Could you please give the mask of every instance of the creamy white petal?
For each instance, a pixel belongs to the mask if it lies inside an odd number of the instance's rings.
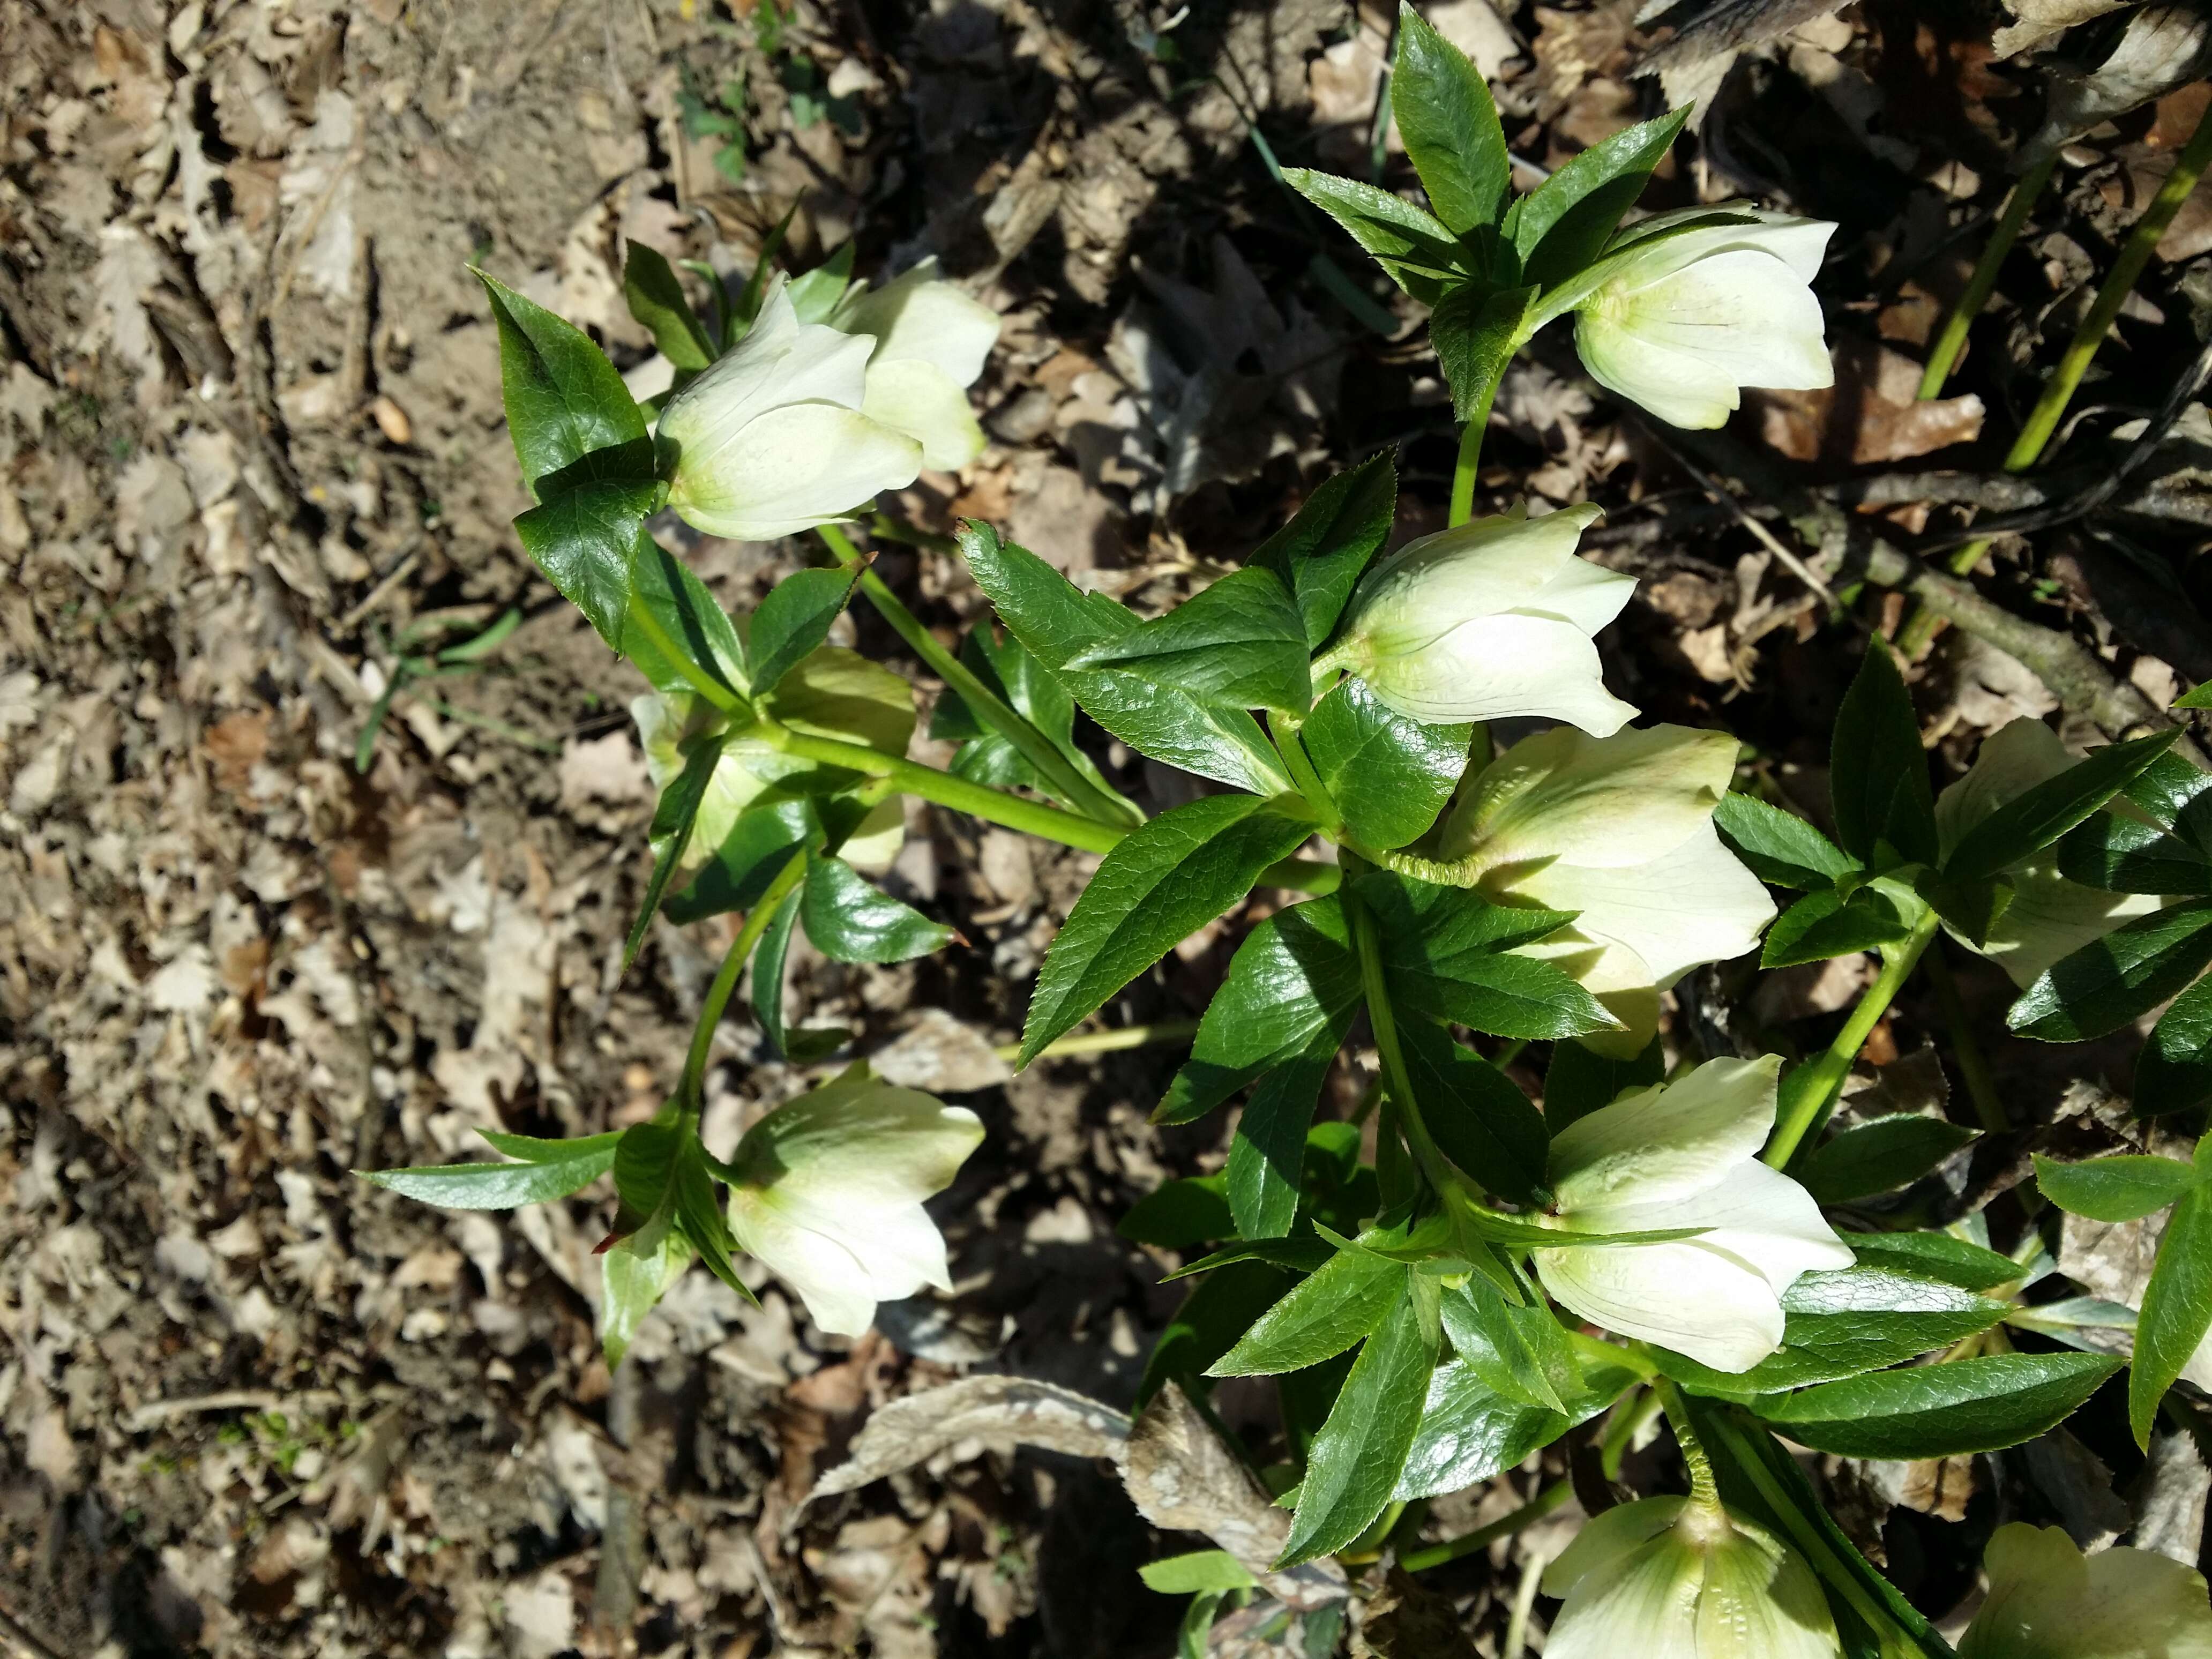
[[[850,511],[881,491],[910,484],[921,469],[921,447],[913,440],[851,410],[827,404],[800,404],[774,410],[750,425],[703,467],[680,466],[671,486],[670,504],[688,523],[708,533],[738,539],[764,540],[812,527]]]
[[[1780,1057],[1770,1054],[1752,1060],[1722,1059],[1707,1061],[1678,1081],[1591,1112],[1562,1130],[1551,1142],[1550,1181],[1560,1209],[1570,1213],[1606,1204],[1668,1202],[1718,1187],[1732,1167],[1755,1158],[1773,1127]]]
[[[1752,202],[1736,201],[1673,210],[1639,220],[1616,234],[1607,252],[1650,243],[1633,268],[1633,281],[1655,281],[1698,259],[1735,248],[1753,248],[1780,259],[1800,281],[1809,284],[1819,273],[1827,244],[1837,227],[1833,222],[1803,219],[1758,208]],[[1719,224],[1660,239],[1662,234],[1686,222],[1722,216],[1756,220],[1755,223]]]
[[[949,1107],[923,1092],[860,1079],[840,1079],[769,1113],[746,1131],[731,1160],[742,1182],[775,1187],[791,1201],[886,1207],[917,1202],[947,1186],[983,1135],[980,1119],[964,1108]]]
[[[1698,1659],[1695,1607],[1704,1565],[1695,1552],[1677,1540],[1670,1529],[1615,1561],[1605,1571],[1584,1574],[1554,1620],[1543,1649],[1547,1659]]]
[[[868,367],[862,413],[870,419],[911,438],[921,446],[923,465],[937,470],[955,471],[974,460],[983,450],[986,441],[963,389],[935,364],[920,360],[884,361],[880,356]]]
[[[1532,1253],[1540,1278],[1554,1298],[1577,1314],[1616,1334],[1657,1343],[1720,1371],[1747,1370],[1781,1346],[1784,1318],[1776,1294],[1761,1272],[1739,1258],[1691,1241],[1644,1245],[1537,1250]]]
[[[2052,731],[2039,720],[2021,717],[1984,738],[1967,774],[1942,790],[1936,798],[1936,814],[1942,852],[1947,857],[1971,830],[2013,799],[2069,769],[2077,760]]]
[[[656,430],[664,445],[677,449],[683,467],[713,467],[755,419],[771,410],[797,403],[827,403],[857,410],[864,397],[866,369],[874,342],[833,328],[799,322],[779,276],[769,288],[759,316],[743,340],[672,397],[663,410]]]
[[[1664,1202],[1602,1206],[1577,1210],[1571,1218],[1577,1229],[1595,1232],[1640,1232],[1693,1227],[1704,1229],[1692,1242],[1730,1254],[1761,1273],[1778,1297],[1806,1272],[1849,1267],[1855,1256],[1826,1221],[1812,1196],[1793,1179],[1753,1158],[1735,1165],[1717,1186],[1690,1196]]]
[[[1380,657],[1419,651],[1465,623],[1529,603],[1559,579],[1573,557],[1582,532],[1601,514],[1601,508],[1585,504],[1534,519],[1522,511],[1486,517],[1413,541],[1377,563],[1361,581],[1349,609],[1348,633],[1364,641],[1366,655]]]
[[[1559,718],[1600,736],[1615,732],[1638,712],[1603,688],[1601,659],[1589,638],[1572,624],[1555,618],[1508,612],[1466,623],[1416,655],[1389,658],[1361,671],[1382,702],[1411,718],[1435,723],[1520,717]]]
[[[1959,1659],[2212,1659],[2212,1612],[2203,1577],[2185,1565],[2148,1551],[2111,1548],[2086,1559],[2063,1530],[2012,1522],[1996,1529],[1984,1557],[1990,1583],[1990,1594],[1958,1646]]]
[[[740,1190],[732,1194],[728,1218],[741,1249],[757,1258],[801,1297],[816,1324],[832,1334],[859,1336],[872,1326],[878,1301],[872,1278],[851,1250],[833,1237],[796,1224],[774,1207],[758,1201],[759,1195]]]
[[[1674,1526],[1688,1500],[1680,1496],[1666,1495],[1620,1504],[1584,1522],[1566,1547],[1544,1570],[1540,1588],[1545,1595],[1563,1599],[1589,1574],[1609,1575],[1644,1546]]]
[[[1747,1523],[1739,1522],[1735,1542],[1710,1551],[1698,1605],[1696,1624],[1698,1659],[1836,1659],[1841,1650],[1836,1627],[1818,1577],[1802,1559]]]
[[[1630,867],[1591,868],[1562,860],[1511,879],[1513,893],[1553,908],[1580,912],[1574,927],[1584,934],[1624,945],[1636,953],[1663,990],[1694,966],[1731,959],[1752,951],[1776,911],[1766,889],[1722,842],[1708,817],[1673,850],[1647,863]]]
[[[1648,967],[1632,950],[1612,941],[1592,938],[1571,925],[1534,944],[1516,947],[1516,953],[1548,962],[1583,986],[1620,1024],[1620,1029],[1585,1033],[1575,1039],[1593,1051],[1616,1059],[1631,1059],[1642,1052],[1656,1033],[1661,1009],[1660,992]]]
[[[2048,861],[2014,867],[2006,874],[2015,888],[2013,898],[1982,945],[1960,941],[1997,963],[2023,989],[2057,961],[2136,918],[2163,908],[2167,901],[2157,895],[2116,894],[2093,889],[2064,878]]]
[[[1602,386],[1670,424],[1687,430],[1722,428],[1741,402],[1737,382],[1723,369],[1691,353],[1648,344],[1626,326],[1609,318],[1583,311],[1576,316],[1576,349],[1587,371]]]
[[[1001,329],[1000,314],[939,276],[937,262],[931,258],[882,287],[861,290],[838,307],[830,325],[851,333],[877,337],[875,362],[915,362],[933,364],[960,388],[977,380]]]
[[[1578,556],[1570,561],[1540,592],[1515,608],[1522,611],[1559,617],[1593,635],[1614,620],[1633,595],[1638,581],[1632,575],[1607,568]]]
[[[1701,258],[1662,281],[1622,295],[1617,322],[1649,347],[1692,354],[1730,375],[1739,385],[1808,389],[1832,385],[1832,365],[1824,342],[1824,319],[1812,291],[1778,259],[1753,249],[1735,249]]]
[[[1664,725],[1595,738],[1564,726],[1516,742],[1481,772],[1448,823],[1443,839],[1446,857],[1458,858],[1480,848],[1485,866],[1496,868],[1553,859],[1590,867],[1646,865],[1710,826],[1714,810],[1732,780],[1740,744],[1730,733]]]

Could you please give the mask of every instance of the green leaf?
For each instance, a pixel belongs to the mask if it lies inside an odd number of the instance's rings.
[[[1899,914],[1894,900],[1874,885],[1860,887],[1846,899],[1832,889],[1810,892],[1784,910],[1768,928],[1760,965],[1773,969],[1859,953],[1906,939],[1912,929]]]
[[[783,899],[761,934],[751,961],[750,998],[756,1016],[775,1052],[788,1056],[792,1048],[783,1012],[785,967],[791,935],[798,920],[804,890],[794,890]]]
[[[1012,635],[1001,641],[988,622],[970,630],[963,645],[959,659],[978,679],[1042,733],[1078,775],[1104,796],[1127,807],[1131,824],[1144,817],[1112,787],[1073,738],[1075,703],[1066,687],[1051,674]],[[954,688],[950,695],[939,696],[933,715],[929,735],[963,744],[951,769],[961,776],[1000,787],[1021,785],[1072,804],[1006,736],[994,730]]]
[[[1189,1122],[1218,1106],[1273,1067],[1325,1042],[1332,1051],[1340,1043],[1362,1000],[1359,969],[1349,946],[1341,909],[1334,896],[1293,905],[1263,921],[1246,937],[1201,1019],[1190,1058],[1178,1072],[1153,1117],[1161,1123]]]
[[[1277,708],[1303,713],[1310,702],[1311,677],[1304,620],[1282,581],[1270,570],[1248,568],[1224,578],[1164,615],[1086,648],[1066,659],[1070,670],[1116,670],[1226,709]]]
[[[1055,939],[1042,966],[1025,1024],[1020,1061],[1024,1066],[1049,1042],[1068,1030],[1189,934],[1243,899],[1262,872],[1310,837],[1312,824],[1254,796],[1216,795],[1172,810],[1138,828],[1108,853]]]
[[[1527,281],[1547,289],[1579,272],[1600,256],[1626,211],[1638,199],[1692,111],[1687,106],[1613,134],[1571,158],[1521,203],[1513,237]]]
[[[718,742],[711,738],[696,741],[686,757],[684,769],[660,794],[648,833],[654,861],[645,894],[625,941],[623,970],[626,973],[635,961],[687,842],[722,752]]]
[[[617,1214],[610,1237],[637,1255],[650,1255],[673,1223],[673,1190],[678,1158],[687,1140],[696,1139],[693,1131],[666,1108],[662,1115],[626,1130],[617,1144],[612,1165],[618,1200]]]
[[[2021,1279],[2023,1268],[2008,1257],[1945,1232],[1893,1232],[1863,1233],[1845,1231],[1839,1235],[1862,1266],[1877,1266],[1975,1291],[1985,1291]]]
[[[825,323],[843,299],[850,285],[856,245],[848,240],[842,244],[822,265],[790,278],[785,291],[801,322]]]
[[[1166,1595],[1191,1595],[1206,1591],[1228,1591],[1254,1588],[1255,1582],[1249,1571],[1234,1557],[1219,1549],[1209,1549],[1171,1557],[1139,1565],[1139,1573],[1148,1589]]]
[[[830,628],[859,581],[863,568],[857,564],[832,569],[803,569],[787,577],[772,589],[753,616],[749,638],[748,663],[752,690],[757,696],[770,692],[783,675],[826,642]]]
[[[1914,888],[1941,918],[1978,949],[1987,945],[1991,932],[2009,907],[2017,891],[2009,878],[2002,877],[1970,882],[1957,882],[1925,871]]]
[[[699,372],[708,367],[714,358],[712,343],[683,291],[681,284],[664,255],[632,240],[627,240],[623,277],[625,297],[631,315],[651,332],[658,347],[678,371]]]
[[[929,954],[957,936],[953,930],[881,891],[844,860],[810,851],[799,912],[808,938],[824,956],[839,962],[887,963]]]
[[[1285,168],[1281,174],[1285,182],[1331,217],[1351,235],[1401,289],[1425,304],[1435,305],[1445,290],[1445,283],[1468,276],[1468,252],[1448,226],[1430,213],[1376,185],[1305,168]]]
[[[794,799],[757,805],[739,815],[710,860],[681,891],[665,899],[661,912],[679,927],[718,915],[749,910],[795,854],[821,834],[806,800]]]
[[[2089,817],[2170,748],[2181,733],[2178,727],[2149,736],[2112,744],[2011,800],[1970,830],[1943,863],[1943,875],[1953,881],[1975,881],[1994,877],[2053,843]]]
[[[2036,1153],[2033,1161],[2038,1186],[2046,1199],[2064,1211],[2111,1224],[2133,1221],[2172,1205],[2201,1185],[2204,1174],[2193,1164],[2165,1157],[2128,1155],[2105,1157],[2074,1164],[2059,1163]]]
[[[621,1131],[573,1139],[544,1140],[481,1130],[482,1138],[515,1162],[482,1162],[353,1172],[366,1181],[421,1201],[453,1209],[504,1209],[555,1200],[579,1190],[612,1168]]]
[[[1544,1079],[1543,1116],[1549,1134],[1555,1138],[1567,1125],[1618,1099],[1623,1093],[1662,1082],[1666,1069],[1656,1036],[1635,1058],[1625,1060],[1601,1054],[1577,1042],[1565,1039],[1554,1045]]]
[[[1714,814],[1714,826],[1726,843],[1760,879],[1774,885],[1796,890],[1820,890],[1862,868],[1859,863],[1803,819],[1753,797],[1735,791],[1723,795]]]
[[[1407,1502],[1463,1490],[1486,1481],[1522,1462],[1529,1455],[1608,1408],[1641,1377],[1626,1364],[1592,1357],[1590,1351],[1607,1352],[1602,1344],[1583,1344],[1581,1380],[1564,1413],[1502,1397],[1464,1360],[1452,1360],[1435,1369],[1418,1431],[1392,1495],[1396,1501]]]
[[[628,619],[636,555],[650,541],[642,526],[659,497],[659,485],[649,479],[585,482],[519,515],[513,523],[525,550],[554,586],[582,612],[609,645],[623,652],[635,631]]]
[[[1617,1028],[1617,1023],[1586,990],[1551,963],[1506,954],[1513,946],[1540,939],[1571,921],[1571,914],[1492,904],[1468,890],[1408,881],[1390,872],[1373,872],[1357,878],[1355,890],[1376,915],[1390,995],[1404,1011],[1509,1037],[1553,1038]]]
[[[2112,813],[2094,813],[2057,844],[2060,872],[2072,880],[2106,891],[2176,896],[2212,894],[2212,863],[2186,842],[2153,825]]]
[[[2160,1237],[2156,1258],[2138,1316],[2129,1392],[2129,1419],[2137,1445],[2145,1449],[2166,1392],[2176,1381],[2212,1328],[2212,1198],[2200,1184],[2177,1202]]]
[[[643,1254],[617,1247],[601,1255],[605,1288],[600,1312],[600,1336],[609,1370],[619,1367],[634,1338],[638,1325],[688,1267],[695,1253],[691,1242],[683,1234],[671,1228],[664,1232],[653,1249]]]
[[[1407,1270],[1403,1265],[1364,1250],[1341,1250],[1262,1315],[1223,1357],[1206,1368],[1208,1376],[1276,1375],[1304,1369],[1346,1352],[1378,1328],[1404,1296]]]
[[[1289,588],[1304,619],[1307,647],[1316,650],[1331,636],[1365,566],[1387,539],[1395,521],[1396,484],[1394,452],[1387,447],[1354,468],[1331,477],[1317,488],[1291,520],[1251,555],[1249,566],[1272,571]]]
[[[1130,1241],[1171,1249],[1186,1249],[1206,1241],[1235,1237],[1235,1225],[1225,1196],[1225,1177],[1218,1176],[1170,1180],[1129,1206],[1116,1228],[1117,1235]]]
[[[1785,1327],[1783,1347],[1747,1371],[1720,1373],[1676,1353],[1654,1350],[1668,1376],[1706,1392],[1741,1398],[1853,1377],[1950,1346],[1998,1323],[2008,1311],[2007,1305],[1942,1282],[1887,1268],[1863,1266],[1802,1274],[1783,1297]]]
[[[1920,1178],[1978,1137],[1978,1132],[1938,1118],[1901,1113],[1875,1118],[1844,1129],[1816,1148],[1795,1173],[1801,1183],[1822,1205],[1842,1204],[1898,1189]]]
[[[1526,1203],[1543,1184],[1549,1143],[1547,1121],[1521,1090],[1482,1056],[1462,1047],[1440,1027],[1415,1020],[1401,1024],[1398,1034],[1411,1085],[1430,1132],[1446,1157],[1486,1190],[1516,1203]]]
[[[618,637],[610,640],[661,692],[690,694],[696,690],[693,681],[666,655],[635,613],[644,611],[694,663],[731,691],[742,694],[746,687],[744,650],[733,624],[695,574],[645,532],[641,523],[635,531],[629,566],[630,612],[622,621]]]
[[[2014,1353],[1967,1358],[1935,1365],[1881,1371],[1759,1401],[1753,1408],[1790,1438],[1814,1449],[1844,1455],[1897,1460],[1927,1459],[1995,1450],[2028,1440],[2057,1426],[2122,1365],[2118,1357],[2078,1353]]]
[[[2139,1056],[2135,1076],[2135,1109],[2142,1115],[2154,1116],[2192,1109],[2212,1098],[2212,978],[2202,979],[2180,994],[2160,1018]]]
[[[1200,1397],[1211,1387],[1206,1370],[1282,1297],[1291,1281],[1289,1274],[1262,1260],[1245,1259],[1219,1264],[1186,1298],[1154,1346],[1137,1393],[1133,1408],[1139,1411],[1168,1380],[1178,1381],[1189,1393]]]
[[[714,1193],[713,1178],[706,1166],[704,1151],[696,1136],[686,1142],[678,1158],[672,1180],[677,1224],[715,1276],[748,1303],[757,1303],[752,1291],[739,1279],[731,1255],[733,1241]]]
[[[1285,1237],[1290,1233],[1299,1204],[1308,1133],[1322,1084],[1340,1046],[1340,1033],[1330,1032],[1310,1051],[1270,1072],[1256,1087],[1239,1119],[1225,1167],[1229,1199],[1239,1237],[1250,1241]]]
[[[1309,757],[1339,810],[1349,836],[1365,847],[1386,850],[1404,847],[1431,828],[1465,770],[1473,727],[1466,725],[1431,725],[1400,716],[1382,704],[1364,680],[1352,677],[1345,678],[1317,703],[1301,733]]]
[[[568,487],[590,482],[649,482],[654,472],[652,447],[642,416],[612,364],[580,330],[477,270],[493,308],[500,341],[503,397],[509,429],[525,479],[536,498],[547,498],[544,483],[559,474],[557,483]]]
[[[1445,39],[1408,4],[1401,3],[1389,92],[1397,128],[1437,215],[1455,233],[1496,225],[1503,215],[1510,191],[1510,159],[1494,102],[1484,76],[1459,48]]]
[[[1445,1288],[1440,1297],[1441,1322],[1455,1353],[1485,1383],[1504,1398],[1565,1414],[1568,1399],[1580,1394],[1582,1382],[1565,1333],[1549,1310],[1540,1304],[1511,1306],[1484,1274],[1475,1273],[1463,1285]]]
[[[2204,682],[2199,684],[2177,698],[2171,707],[2192,710],[2212,708],[2212,682]]]
[[[2021,1035],[2043,1041],[2069,1042],[2102,1036],[2130,1023],[2185,988],[2212,958],[2212,898],[2175,904],[2136,919],[2069,955],[2045,971],[2013,1005],[2007,1015],[2007,1025]]]
[[[959,540],[969,569],[1010,632],[1103,728],[1138,751],[1169,764],[1260,794],[1284,794],[1293,787],[1256,721],[1243,710],[1206,708],[1188,696],[1121,672],[1069,668],[1069,659],[1095,644],[1133,631],[1142,625],[1130,611],[1105,595],[1082,593],[1056,571],[1025,550],[1002,542],[988,526],[963,520]]]
[[[1880,867],[1877,848],[1885,842],[1902,860],[1935,866],[1939,847],[1925,753],[1913,704],[1886,645],[1877,640],[1869,644],[1859,671],[1839,708],[1832,744],[1830,789],[1838,838],[1844,848],[1865,865]]]
[[[1290,1534],[1275,1565],[1281,1570],[1342,1548],[1363,1534],[1389,1503],[1418,1429],[1437,1357],[1437,1336],[1433,1324],[1421,1317],[1413,1285],[1402,1283],[1395,1307],[1366,1342],[1309,1455]]]
[[[1431,340],[1453,394],[1455,416],[1463,422],[1486,415],[1494,389],[1526,334],[1526,323],[1539,295],[1535,287],[1527,287],[1486,293],[1473,283],[1449,289],[1432,311],[1430,325]]]
[[[2204,772],[2189,760],[2169,751],[2156,759],[2124,790],[2128,799],[2162,825],[2172,828],[2191,803],[2212,787],[2212,773]]]

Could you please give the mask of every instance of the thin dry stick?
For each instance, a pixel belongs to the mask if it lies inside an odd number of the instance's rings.
[[[1796,553],[1782,542],[1764,523],[1751,514],[1724,484],[1674,444],[1652,422],[1638,420],[1645,431],[1700,483],[1711,496],[1727,508],[1771,553],[1833,611],[1848,615],[1822,577]]]

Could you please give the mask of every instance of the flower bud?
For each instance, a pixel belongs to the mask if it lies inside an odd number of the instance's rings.
[[[1613,732],[1637,712],[1606,690],[1593,636],[1618,614],[1634,589],[1634,580],[1576,557],[1578,536],[1601,512],[1587,503],[1532,520],[1523,510],[1474,520],[1413,541],[1383,560],[1363,579],[1352,599],[1343,637],[1321,661],[1364,678],[1385,705],[1410,718],[1437,724],[1530,715],[1565,720],[1601,736]]]
[[[1839,1659],[1842,1647],[1819,1580],[1803,1559],[1770,1534],[1709,1499],[1664,1496],[1620,1505],[1589,1522],[1544,1575],[1541,1589],[1565,1600],[1544,1645],[1547,1659]]]
[[[976,1115],[924,1094],[851,1073],[768,1113],[744,1133],[731,1161],[730,1225],[739,1244],[799,1292],[816,1323],[829,1333],[858,1336],[871,1328],[878,1302],[908,1297],[926,1285],[951,1291],[945,1244],[922,1201],[947,1187],[984,1133]]]
[[[1990,1593],[1958,1645],[1959,1659],[2212,1659],[2212,1608],[2204,1577],[2181,1563],[2140,1548],[2111,1548],[2086,1558],[2063,1530],[2015,1522],[1998,1528],[1986,1550]]]
[[[1784,1323],[1780,1296],[1806,1271],[1848,1267],[1854,1259],[1802,1187],[1758,1159],[1774,1121],[1780,1058],[1709,1060],[1677,1082],[1634,1091],[1568,1124],[1551,1142],[1547,1173],[1555,1206],[1545,1221],[1563,1231],[1613,1234],[1699,1228],[1696,1236],[1659,1243],[1536,1249],[1533,1255],[1540,1276],[1555,1299],[1578,1315],[1620,1334],[1656,1343],[1717,1370],[1736,1373],[1750,1369],[1781,1346]]]
[[[1673,425],[1692,428],[1720,427],[1739,405],[1741,386],[1816,390],[1833,384],[1821,310],[1809,287],[1834,226],[1746,208],[1693,209],[1643,220],[1620,232],[1592,274],[1599,278],[1577,302],[1577,350],[1595,380]],[[1736,222],[1697,226],[1720,213]]]

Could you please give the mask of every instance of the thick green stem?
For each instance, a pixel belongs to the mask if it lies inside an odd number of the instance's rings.
[[[729,714],[747,714],[750,711],[744,700],[711,676],[694,659],[688,649],[676,641],[648,607],[635,602],[635,591],[625,612],[626,621],[637,626],[707,702]]]
[[[1936,993],[1962,1079],[1982,1127],[1990,1133],[2005,1133],[2011,1127],[1986,1057],[1972,1030],[1942,942],[1936,939],[1923,957],[1923,967]]]
[[[677,1097],[686,1111],[697,1111],[714,1038],[747,959],[778,909],[805,876],[805,857],[795,852],[750,912],[729,948],[706,996],[694,1031]]]
[[[1867,989],[1828,1050],[1790,1073],[1783,1083],[1776,1129],[1761,1157],[1771,1167],[1782,1170],[1826,1123],[1863,1046],[1923,953],[1939,923],[1935,910],[1924,908],[1907,939],[1882,949],[1883,966],[1875,982]]]
[[[1559,1480],[1540,1490],[1528,1504],[1497,1520],[1462,1536],[1401,1557],[1400,1565],[1407,1571],[1416,1572],[1443,1565],[1487,1547],[1492,1542],[1528,1528],[1559,1510],[1573,1497],[1572,1487],[1569,1481]]]
[[[1711,1461],[1703,1444],[1677,1383],[1662,1376],[1652,1380],[1652,1392],[1667,1417],[1685,1464],[1691,1487],[1692,1503],[1717,1510],[1722,1508]]]
[[[1606,1426],[1601,1446],[1601,1471],[1608,1481],[1619,1479],[1625,1459],[1641,1431],[1662,1410],[1662,1403],[1658,1395],[1647,1390],[1640,1392],[1615,1408]]]
[[[1286,716],[1279,714],[1269,716],[1269,739],[1299,792],[1322,817],[1322,826],[1334,839],[1341,836],[1342,819],[1331,794],[1303,748],[1297,726]]]
[[[1472,516],[1474,493],[1484,434],[1500,376],[1485,385],[1462,429],[1455,467],[1448,524],[1455,526],[1467,522]]]
[[[2056,162],[2056,154],[2034,166],[2018,180],[1983,250],[1967,285],[1947,317],[1933,346],[1917,395],[1923,401],[1938,397],[1962,349],[1972,326],[1988,301],[2001,268],[2051,177]]]
[[[1052,791],[1086,816],[1107,823],[1135,823],[1130,809],[1082,775],[1052,740],[989,689],[923,625],[872,570],[864,570],[859,583],[861,592],[906,642],[984,723],[1006,738],[1047,781]],[[848,567],[861,563],[861,555],[839,527],[824,524],[817,532],[840,563]]]

